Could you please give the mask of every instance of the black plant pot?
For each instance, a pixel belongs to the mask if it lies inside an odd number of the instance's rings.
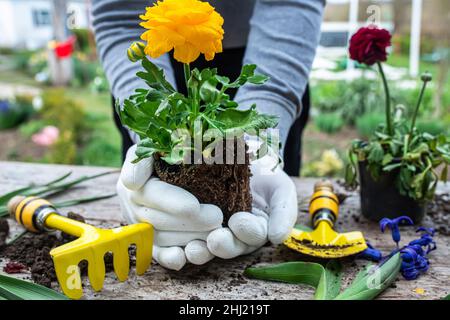
[[[392,219],[401,216],[408,216],[417,224],[423,219],[426,213],[426,203],[424,203],[403,195],[398,191],[395,185],[395,181],[399,171],[395,171],[383,174],[375,181],[368,170],[366,162],[359,162],[359,172],[361,204],[361,209],[363,216],[373,221],[378,221],[385,217]]]

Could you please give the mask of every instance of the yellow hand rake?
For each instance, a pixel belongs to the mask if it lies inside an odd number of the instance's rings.
[[[28,230],[34,232],[43,232],[56,229],[79,238],[49,251],[53,259],[57,279],[63,291],[69,298],[78,299],[83,295],[79,265],[80,261],[88,261],[88,275],[91,286],[96,291],[101,291],[105,276],[104,255],[108,252],[113,252],[113,267],[119,281],[124,281],[128,278],[129,268],[129,245],[136,245],[136,271],[138,275],[143,275],[151,263],[152,253],[153,229],[150,223],[142,223],[111,229],[100,229],[84,223],[61,216],[50,202],[39,198],[18,196],[10,200],[8,207],[11,216]]]
[[[333,192],[333,188],[330,182],[320,182],[315,185],[314,191],[310,204],[309,211],[314,228],[311,232],[294,229],[289,237],[284,243],[288,247],[304,254],[324,258],[340,258],[358,253],[366,249],[367,245],[362,233],[357,231],[339,234],[333,228],[338,215],[339,202],[337,197]]]

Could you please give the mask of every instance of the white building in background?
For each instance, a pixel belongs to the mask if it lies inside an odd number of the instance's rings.
[[[33,49],[45,47],[49,41],[53,38],[52,17],[52,0],[0,0],[0,48],[18,48]],[[87,28],[89,24],[88,5],[89,1],[85,0],[67,0],[68,14],[68,28]]]

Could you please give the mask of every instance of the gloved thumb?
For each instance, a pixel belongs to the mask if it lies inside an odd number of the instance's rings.
[[[275,188],[271,191],[273,192],[269,200],[270,212],[268,227],[268,237],[270,242],[274,244],[280,244],[288,237],[297,219],[298,212],[298,208],[296,188],[294,182],[285,174],[280,177],[278,182],[282,183],[283,187]]]
[[[153,157],[145,158],[140,161],[136,163],[131,162],[137,158],[135,154],[137,146],[134,145],[128,149],[127,153],[126,158],[121,171],[120,178],[124,186],[129,189],[135,191],[140,189],[149,179],[153,172],[153,165],[154,161]]]

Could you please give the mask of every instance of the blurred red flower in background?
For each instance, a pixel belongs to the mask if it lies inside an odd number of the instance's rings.
[[[359,62],[370,66],[378,62],[383,62],[387,60],[387,47],[391,46],[391,35],[388,30],[379,28],[376,26],[372,25],[370,26],[361,28],[351,37],[349,50],[350,54],[350,58]]]
[[[56,56],[60,59],[66,58],[71,56],[74,50],[74,45],[76,40],[76,36],[70,36],[66,41],[57,43],[55,44],[54,49]]]

